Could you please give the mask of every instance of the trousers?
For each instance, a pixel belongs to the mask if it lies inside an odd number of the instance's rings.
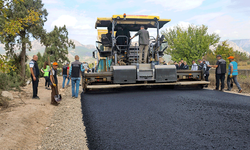
[[[237,75],[236,75],[231,78],[230,79],[230,75],[228,75],[227,80],[228,91],[229,90],[231,90],[232,86],[231,88],[230,80],[233,80],[236,85],[240,91],[241,89],[241,88],[237,80]]]
[[[216,74],[216,89],[219,90],[219,87],[221,81],[221,90],[225,89],[224,88],[225,76],[225,74]]]
[[[147,63],[148,47],[148,45],[140,45],[139,48],[139,63],[142,63],[142,59],[143,49],[144,51],[144,63]]]
[[[32,75],[31,76],[32,82],[33,94],[33,98],[37,97],[38,91],[39,78],[37,76],[35,81],[34,82]]]
[[[56,94],[57,93],[58,95],[58,86],[54,87],[55,86],[51,85],[51,90],[52,88],[51,95],[51,104],[57,104],[57,103],[54,98],[54,97]],[[56,93],[56,91],[57,91],[57,92]]]

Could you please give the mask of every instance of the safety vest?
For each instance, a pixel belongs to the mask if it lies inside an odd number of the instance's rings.
[[[81,64],[73,64],[71,65],[72,69],[71,77],[74,77],[79,78],[80,76],[80,70]]]
[[[233,65],[233,71],[232,75],[238,75],[238,67],[237,62],[234,61],[230,63]],[[231,73],[231,68],[229,64],[229,70],[228,75],[232,74]]]
[[[49,76],[49,72],[50,68],[47,64],[46,69],[42,69],[44,70],[44,77],[48,77]]]

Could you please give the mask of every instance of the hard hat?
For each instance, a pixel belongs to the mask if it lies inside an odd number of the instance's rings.
[[[235,59],[233,58],[235,57],[232,56],[228,57],[228,59]]]
[[[54,61],[53,66],[58,66],[58,64],[59,63],[55,62]]]

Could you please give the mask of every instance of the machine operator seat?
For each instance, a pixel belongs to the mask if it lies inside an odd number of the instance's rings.
[[[108,47],[112,47],[112,43],[111,39],[108,38],[107,34],[102,34],[101,37],[101,42],[103,46]]]

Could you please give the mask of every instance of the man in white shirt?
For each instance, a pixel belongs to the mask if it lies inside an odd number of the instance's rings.
[[[191,70],[192,71],[197,71],[198,70],[198,66],[193,59],[192,64],[193,64]]]

